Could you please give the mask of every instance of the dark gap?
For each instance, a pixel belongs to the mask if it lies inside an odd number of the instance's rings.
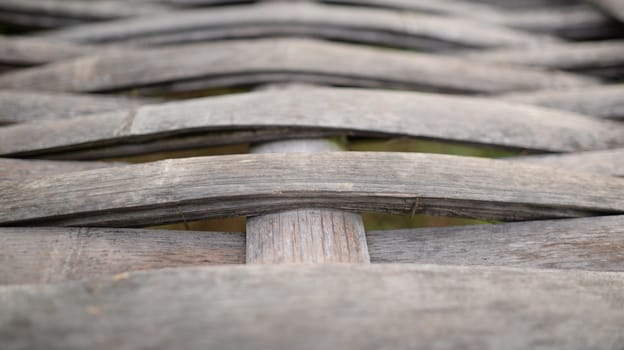
[[[176,230],[204,231],[221,232],[246,232],[246,217],[231,217],[229,218],[192,221],[184,223],[171,224],[146,227],[149,229]]]
[[[499,223],[498,221],[488,221],[472,219],[450,217],[434,216],[421,214],[417,214],[413,216],[405,215],[388,214],[378,213],[362,213],[364,225],[366,231],[381,230],[388,230],[408,228],[433,227],[456,226],[473,225]]]

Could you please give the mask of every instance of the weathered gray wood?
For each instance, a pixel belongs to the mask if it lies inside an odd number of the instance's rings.
[[[531,8],[501,11],[504,15],[497,19],[493,19],[492,23],[499,23],[511,28],[515,28],[537,33],[544,33],[574,40],[594,40],[620,36],[621,30],[613,20],[592,8],[584,4],[566,4],[562,6],[538,6]]]
[[[69,172],[103,168],[113,166],[119,166],[124,164],[120,162],[90,162],[68,161],[24,160],[0,158],[0,180],[7,180],[22,181],[28,178],[32,178]]]
[[[586,152],[580,152],[568,154],[546,155],[538,155],[510,158],[510,160],[526,162],[535,164],[579,171],[591,172],[604,175],[619,176],[624,177],[624,148]]]
[[[545,45],[541,45],[537,47],[518,50],[511,48],[477,52],[467,53],[465,57],[487,62],[552,68],[577,71],[582,71],[591,72],[598,69],[622,67],[624,64],[624,41],[620,40],[611,40],[607,41],[585,42]]]
[[[65,41],[52,38],[30,37],[14,37],[0,36],[0,63],[5,65],[24,66],[36,65],[80,56],[94,52],[95,48],[89,45],[69,43]]]
[[[449,265],[478,265],[606,271],[623,271],[624,216],[605,216],[589,218],[536,221],[505,224],[413,229],[368,232],[366,236],[371,263],[431,263]],[[240,264],[245,262],[245,235],[240,233],[97,228],[42,228],[15,227],[0,229],[0,284],[48,283],[87,278],[133,270],[216,264]],[[334,223],[342,221],[340,212],[332,217],[330,211],[324,210],[324,217]]]
[[[104,20],[122,17],[145,15],[164,10],[164,8],[155,4],[144,3],[139,5],[135,2],[132,4],[124,3],[124,1],[104,0],[91,1],[71,0],[0,0],[0,17],[4,23],[40,28],[51,28],[68,25],[74,25],[83,22],[97,20]]]
[[[272,39],[268,40],[235,41],[141,50],[117,50],[50,65],[28,69],[0,76],[0,88],[16,88],[58,91],[102,91],[149,87],[148,91],[195,90],[208,87],[239,85],[280,81],[290,82],[307,79],[323,83],[340,83],[344,85],[420,88],[433,89],[455,92],[501,92],[582,86],[596,84],[596,80],[571,74],[550,72],[532,68],[501,66],[475,62],[464,59],[417,53],[411,53],[302,39]]]
[[[490,348],[525,349],[540,344],[559,349],[619,349],[624,343],[621,330],[624,319],[623,302],[624,277],[622,273],[417,265],[336,265],[330,266],[245,266],[190,268],[123,274],[95,280],[54,285],[2,287],[0,294],[0,339],[7,350],[29,348],[64,349],[168,349],[180,347],[187,349],[379,349],[402,348],[429,349],[477,349]]]
[[[606,216],[589,218],[545,221],[538,221],[491,225],[479,225],[452,227],[426,228],[368,232],[367,237],[372,261],[376,263],[425,263],[451,265],[479,265],[591,270],[606,271],[624,271],[624,216]]]
[[[0,228],[0,284],[47,283],[88,278],[106,274],[112,274],[130,271],[171,267],[222,264],[240,264],[245,262],[244,235],[239,233],[201,232],[185,231],[96,228]]]
[[[125,97],[101,96],[60,93],[40,92],[34,91],[0,90],[0,124],[15,123],[19,123],[27,121],[37,121],[47,119],[62,119],[86,115],[135,107],[148,103],[153,103],[159,101],[155,99],[141,99]]]
[[[313,209],[302,208],[247,218],[246,237],[246,264],[317,263],[370,263],[364,227],[361,215],[349,212],[327,209]],[[297,157],[306,157],[308,153],[339,151],[338,147],[330,141],[319,139],[306,139],[302,140],[279,141],[261,144],[253,148],[252,152],[257,154],[272,153],[287,153]]]
[[[328,0],[326,2],[352,5],[377,7],[429,13],[449,15],[468,18],[479,21],[498,24],[528,31],[558,35],[568,38],[590,38],[597,35],[604,35],[610,31],[610,22],[608,18],[590,7],[581,5],[551,6],[536,6],[532,8],[527,8],[510,10],[470,1],[446,0]]]
[[[189,158],[71,173],[15,183],[0,183],[0,223],[48,225],[128,227],[215,217],[251,216],[289,209],[306,208],[330,208],[354,211],[377,211],[408,214],[419,212],[431,214],[510,220],[524,220],[534,218],[572,217],[624,212],[624,179],[600,176],[588,173],[575,173],[526,164],[498,160],[430,154],[366,152],[309,153],[306,157],[293,157],[287,154],[264,154]]]
[[[425,49],[434,49],[438,47],[477,47],[524,46],[553,39],[528,34],[494,25],[461,19],[367,8],[327,6],[310,2],[270,2],[256,5],[227,7],[170,12],[157,15],[64,28],[50,35],[54,37],[81,42],[121,42],[141,44],[167,44],[191,41],[198,41],[277,34],[295,35],[299,32],[307,35]],[[357,35],[366,32],[367,36]]]
[[[603,85],[588,87],[577,89],[571,89],[552,91],[541,91],[518,93],[514,93],[501,96],[505,100],[536,105],[569,111],[592,116],[619,119],[624,119],[624,84],[617,84],[615,85]]]
[[[366,134],[420,137],[556,152],[587,150],[624,146],[624,124],[557,111],[478,98],[416,93],[327,88],[301,88],[287,91],[269,91],[199,99],[140,107],[135,110],[120,111],[70,119],[21,124],[0,129],[0,154],[22,156],[34,154],[65,158],[91,158],[94,154],[67,153],[84,149],[104,149],[112,147],[108,155],[123,155],[151,151],[149,147],[120,148],[129,145],[151,142],[162,143],[162,149],[183,147],[185,142],[190,146],[197,146],[195,138],[200,138],[204,145],[222,142],[234,143],[265,140],[269,136],[261,132],[220,137],[223,131],[274,129],[273,139],[296,136],[323,129],[344,134]],[[164,145],[166,138],[180,141]],[[186,135],[200,135],[185,139]]]

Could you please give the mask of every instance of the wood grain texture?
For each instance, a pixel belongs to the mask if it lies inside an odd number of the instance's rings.
[[[327,209],[313,209],[304,208],[267,214],[248,218],[246,229],[246,264],[318,263],[370,263],[364,227],[361,215],[349,212]],[[276,141],[257,145],[252,149],[252,153],[260,154],[271,153],[286,153],[296,157],[305,157],[310,153],[339,151],[338,146],[328,140],[318,139]]]
[[[535,164],[579,171],[590,172],[599,174],[624,177],[624,148],[618,148],[616,149],[586,152],[577,152],[568,154],[546,155],[536,155],[510,158],[510,160],[531,163]]]
[[[299,209],[247,218],[246,251],[246,264],[254,264],[313,263],[317,264],[338,263],[370,263],[370,259],[361,214],[321,208],[322,209]]]
[[[624,119],[624,84],[616,84],[612,85],[605,85],[586,87],[579,89],[572,89],[553,91],[541,91],[518,93],[513,93],[501,96],[503,99],[513,102],[525,103],[569,111],[592,116],[617,119]]]
[[[567,73],[549,72],[537,69],[487,64],[456,58],[419,53],[411,53],[302,39],[272,39],[268,40],[235,41],[140,50],[114,50],[95,55],[0,76],[0,88],[14,88],[56,91],[105,91],[130,89],[134,88],[141,94],[141,87],[152,93],[156,91],[183,91],[203,89],[209,87],[279,82],[315,81],[319,83],[376,87],[432,89],[453,92],[491,93],[582,86],[596,84],[596,80]]]
[[[623,300],[624,278],[621,273],[473,267],[452,267],[425,265],[339,265],[335,266],[255,266],[191,268],[124,274],[94,280],[54,285],[4,287],[0,289],[0,338],[7,350],[28,348],[63,349],[130,349],[138,348],[169,349],[179,347],[187,349],[319,349],[378,349],[382,348],[453,349],[460,347],[468,349],[496,348],[503,345],[509,349],[525,349],[542,343],[551,348],[571,349],[620,348],[624,343],[621,326],[624,322]]]
[[[79,226],[138,226],[215,217],[250,216],[296,208],[329,208],[353,211],[376,211],[407,214],[419,213],[510,220],[585,216],[599,214],[624,212],[624,179],[564,171],[521,163],[497,160],[429,154],[366,152],[329,152],[297,157],[286,154],[265,154],[172,159],[158,162],[77,172],[16,183],[7,182],[0,184],[0,223]]]
[[[624,216],[605,216],[590,218],[536,221],[491,225],[477,225],[452,227],[424,228],[368,232],[367,235],[372,263],[421,263],[451,265],[477,265],[609,271],[624,271],[624,255],[622,251],[624,244]]]
[[[0,90],[0,124],[17,123],[29,121],[36,121],[48,119],[62,119],[136,107],[144,104],[157,102],[159,100],[153,99],[141,99],[125,97],[101,96],[74,94],[31,91],[5,90]]]
[[[222,264],[241,264],[245,262],[244,235],[239,233],[203,232],[185,231],[96,228],[0,228],[0,284],[47,283],[88,278],[108,274],[122,273],[130,271],[171,267]]]
[[[578,71],[591,71],[600,68],[607,68],[622,67],[624,64],[624,41],[620,40],[611,40],[607,41],[582,42],[574,43],[544,45],[519,50],[511,48],[467,53],[465,57],[500,64],[507,64],[524,65]]]
[[[458,97],[418,93],[327,88],[297,88],[287,91],[268,91],[207,98],[140,107],[134,110],[127,110],[63,120],[41,121],[0,128],[0,154],[18,156],[34,155],[70,159],[92,158],[93,154],[79,151],[110,149],[108,155],[124,155],[151,151],[151,147],[129,147],[153,143],[161,143],[161,149],[197,146],[196,138],[200,138],[204,145],[227,142],[232,143],[265,140],[269,137],[286,138],[321,130],[336,134],[419,137],[544,151],[561,152],[610,148],[624,145],[624,124],[535,107],[509,104],[484,98]],[[244,130],[257,132],[221,137],[223,132],[235,132]],[[276,130],[271,136],[262,131]],[[168,144],[165,140],[179,140]]]
[[[113,166],[120,166],[124,164],[120,162],[91,162],[69,161],[24,160],[4,158],[0,158],[0,180],[7,180],[20,181],[37,177],[59,174],[70,172],[102,168]]]
[[[366,236],[371,263],[430,263],[446,265],[477,265],[606,271],[624,271],[624,256],[621,251],[624,240],[624,216],[604,216],[588,218],[533,221],[504,224],[394,230],[368,232]],[[0,284],[45,283],[81,279],[136,270],[201,265],[241,264],[245,262],[246,241],[245,234],[208,232],[102,228],[15,227],[0,229]],[[322,215],[333,223],[342,222],[343,212],[324,210],[316,210],[318,215]],[[272,262],[297,262],[295,255]],[[334,246],[345,248],[349,243],[343,241]]]
[[[443,17],[367,8],[328,6],[309,2],[269,2],[264,4],[169,12],[158,15],[71,27],[60,30],[50,35],[56,38],[88,43],[121,42],[140,44],[167,44],[194,41],[215,40],[242,37],[259,37],[273,35],[293,35],[302,34],[343,40],[390,45],[410,48],[429,49],[456,47],[489,47],[534,45],[543,41],[553,41],[546,37],[541,37],[493,25],[451,17]]]

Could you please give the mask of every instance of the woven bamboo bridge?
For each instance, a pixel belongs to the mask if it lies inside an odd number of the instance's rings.
[[[377,0],[259,1],[229,0],[0,0],[0,227],[0,349],[599,349],[624,350],[624,0]],[[440,220],[443,225],[374,226],[367,216]],[[198,229],[204,222],[223,226],[229,218],[239,218],[244,226],[236,230]],[[406,142],[416,148],[353,147],[357,143],[389,144]],[[434,151],[421,145],[444,145]]]

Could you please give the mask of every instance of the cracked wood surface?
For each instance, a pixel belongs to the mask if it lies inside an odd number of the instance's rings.
[[[263,214],[280,210],[310,207],[365,211],[376,211],[407,214],[421,211],[430,214],[508,220],[524,220],[534,218],[572,217],[624,212],[624,179],[572,172],[508,161],[428,154],[367,152],[329,152],[297,157],[286,154],[265,154],[172,159],[153,163],[115,167],[50,176],[22,182],[5,182],[0,185],[0,223],[79,226],[138,226],[204,218]]]

